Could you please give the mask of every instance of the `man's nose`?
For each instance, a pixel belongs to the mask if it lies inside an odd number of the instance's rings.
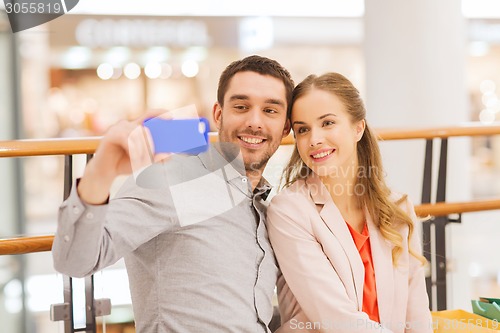
[[[255,130],[262,129],[264,120],[263,115],[264,117],[263,111],[259,109],[255,108],[250,110],[251,111],[247,113],[246,125],[247,127]]]

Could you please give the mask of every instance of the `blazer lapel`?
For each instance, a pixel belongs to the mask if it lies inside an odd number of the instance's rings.
[[[372,256],[375,274],[377,297],[380,319],[382,323],[390,322],[392,316],[394,300],[394,269],[392,259],[392,249],[393,247],[389,241],[384,238],[373,221],[367,210],[365,208],[365,214],[369,231]]]
[[[319,214],[322,219],[334,237],[336,237],[341,245],[350,264],[351,277],[340,276],[345,285],[351,284],[345,278],[350,278],[355,287],[358,308],[361,312],[363,302],[364,268],[361,258],[350,233],[345,221],[340,212],[334,203],[328,191],[318,176],[312,174],[306,181],[311,198],[315,203],[319,209]]]

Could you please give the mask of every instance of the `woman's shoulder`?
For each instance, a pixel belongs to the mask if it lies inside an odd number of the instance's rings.
[[[307,185],[306,180],[297,180],[289,186],[283,189],[273,196],[268,207],[267,212],[273,214],[273,213],[284,214],[294,216],[304,214],[312,202]]]
[[[280,204],[292,202],[301,201],[308,197],[308,192],[307,185],[305,180],[299,179],[290,185],[284,188],[275,195],[271,200],[270,205]]]
[[[271,200],[267,210],[267,223],[277,228],[286,228],[292,225],[296,227],[299,226],[304,229],[309,229],[309,219],[313,214],[315,206],[309,194],[307,183],[303,180],[297,180],[294,183],[278,192]]]

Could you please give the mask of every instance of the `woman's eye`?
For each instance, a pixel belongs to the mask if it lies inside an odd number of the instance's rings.
[[[303,134],[303,133],[307,132],[308,129],[304,127],[301,127],[297,129],[297,133],[299,134]]]
[[[327,120],[323,122],[323,126],[328,126],[336,124],[334,123],[336,122],[329,120]]]

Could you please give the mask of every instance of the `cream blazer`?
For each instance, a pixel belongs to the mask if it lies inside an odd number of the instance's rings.
[[[275,196],[270,203],[267,213],[267,224],[269,236],[282,273],[277,281],[279,307],[282,325],[277,332],[281,333],[288,332],[409,332],[432,333],[432,323],[425,283],[424,267],[417,259],[408,253],[408,228],[404,227],[400,231],[403,238],[404,251],[399,258],[397,268],[392,264],[392,244],[384,239],[370,216],[365,212],[368,226],[376,281],[377,296],[381,325],[369,319],[368,315],[362,311],[364,276],[364,268],[361,258],[346,224],[325,186],[317,176],[313,175],[306,180],[299,180]],[[420,223],[416,217],[412,203],[407,199],[400,205],[414,221],[416,227],[410,242],[411,249],[421,254]],[[402,195],[393,195],[395,201]]]

